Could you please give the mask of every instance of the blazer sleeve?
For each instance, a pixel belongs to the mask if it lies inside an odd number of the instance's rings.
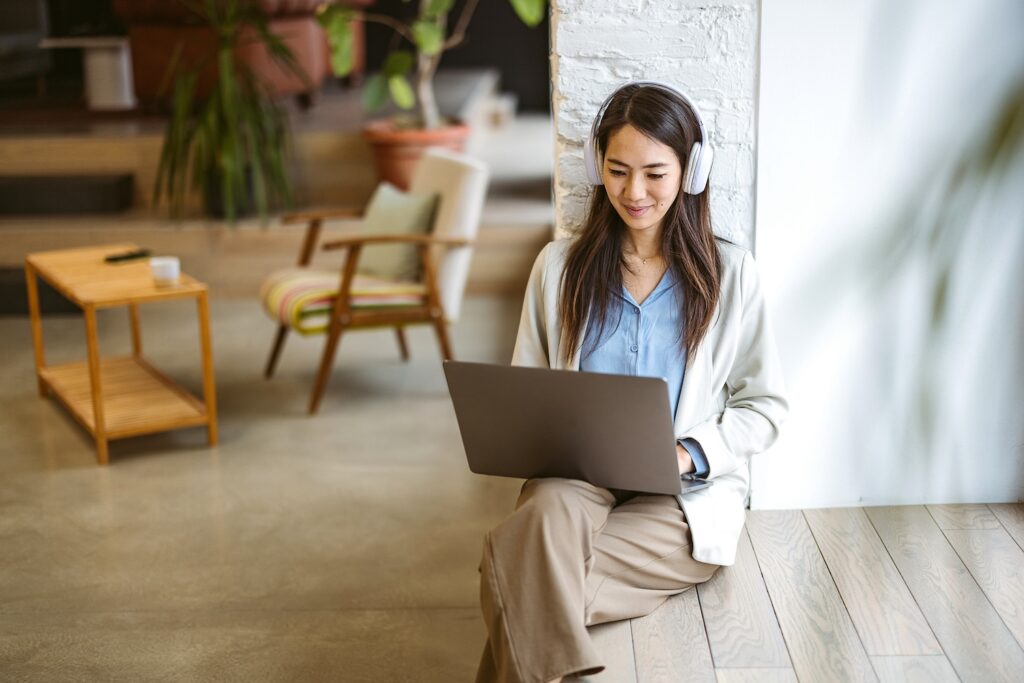
[[[550,367],[544,296],[546,261],[550,243],[540,253],[534,263],[527,285],[518,332],[514,348],[511,364],[515,366],[540,367],[545,368]]]
[[[742,309],[739,334],[733,364],[727,375],[726,388],[728,395],[723,411],[690,429],[682,438],[693,438],[702,447],[708,462],[710,478],[729,473],[746,464],[750,456],[764,451],[777,439],[780,427],[789,408],[785,398],[782,372],[768,318],[764,299],[752,255],[745,253],[741,267],[740,282]]]

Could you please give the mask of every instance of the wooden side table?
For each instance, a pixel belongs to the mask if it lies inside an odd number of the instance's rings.
[[[217,444],[216,401],[209,323],[208,291],[206,285],[184,274],[177,285],[158,286],[153,281],[147,259],[117,264],[105,263],[104,256],[138,249],[135,244],[123,243],[84,248],[31,253],[26,257],[25,269],[39,391],[42,397],[52,393],[94,437],[99,464],[108,463],[108,440],[199,425],[206,425],[210,446]],[[198,399],[143,359],[139,304],[193,297],[197,301],[200,343],[203,371],[203,401]],[[37,277],[43,279],[83,310],[85,320],[87,361],[47,366],[45,360],[37,281]],[[127,306],[131,318],[132,356],[101,358],[98,344],[96,313],[97,309]]]

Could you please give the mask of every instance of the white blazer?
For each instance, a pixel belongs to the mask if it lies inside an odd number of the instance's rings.
[[[711,327],[686,368],[674,425],[677,438],[693,438],[704,448],[714,485],[678,498],[692,533],[694,558],[707,564],[734,565],[737,545],[745,519],[745,509],[749,488],[749,457],[767,449],[775,440],[788,408],[784,395],[783,379],[753,258],[747,250],[727,243],[718,242],[723,264],[720,299]],[[575,349],[568,363],[564,362],[562,332],[558,312],[561,277],[570,240],[559,240],[546,245],[535,262],[528,282],[512,365],[579,370],[580,348]]]

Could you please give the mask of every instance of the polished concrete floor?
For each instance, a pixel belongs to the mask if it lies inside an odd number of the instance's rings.
[[[471,679],[485,635],[477,604],[477,566],[483,532],[498,522],[515,501],[517,481],[482,478],[468,472],[433,338],[427,329],[410,330],[412,361],[403,364],[389,332],[358,332],[342,339],[335,371],[318,416],[304,413],[322,340],[291,337],[274,380],[260,376],[273,329],[254,300],[214,301],[212,309],[221,445],[207,449],[203,429],[191,429],[112,442],[110,466],[97,467],[90,439],[59,405],[36,394],[29,323],[24,318],[0,318],[0,680],[455,681]],[[159,367],[197,393],[201,385],[193,306],[173,303],[142,307],[145,353]],[[469,299],[452,336],[456,352],[462,359],[508,362],[521,302],[502,298]],[[80,316],[44,319],[48,363],[84,358],[84,331]],[[117,310],[100,313],[101,345],[105,356],[130,352],[126,312]]]
[[[519,483],[468,473],[433,339],[428,329],[410,330],[413,359],[404,365],[389,332],[357,332],[343,338],[334,374],[318,416],[304,413],[322,339],[291,338],[273,381],[260,377],[273,328],[253,300],[215,300],[212,307],[221,433],[220,446],[207,449],[202,428],[113,442],[109,467],[96,466],[91,441],[60,407],[36,394],[28,320],[0,317],[0,681],[471,681],[485,633],[477,605],[477,569],[482,537],[513,506]],[[609,668],[592,683],[674,683],[693,681],[1020,681],[1024,666],[1024,507],[1019,504],[750,512],[736,566],[720,569],[711,581],[672,599],[650,616],[593,628],[594,641]],[[185,304],[157,304],[142,308],[146,355],[194,392],[200,387],[194,308]],[[452,336],[460,358],[503,363],[510,358],[520,301],[506,298],[470,298]],[[81,358],[84,335],[79,315],[44,320],[49,363]],[[126,313],[119,310],[100,315],[102,352],[113,356],[131,351]]]

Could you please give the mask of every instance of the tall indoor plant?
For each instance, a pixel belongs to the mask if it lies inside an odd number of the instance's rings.
[[[400,40],[398,46],[389,53],[380,72],[367,79],[363,91],[364,102],[370,110],[378,109],[390,99],[402,110],[415,109],[415,116],[368,123],[365,133],[377,150],[379,170],[383,178],[403,187],[408,179],[416,155],[408,147],[443,145],[459,148],[469,130],[461,123],[444,119],[440,114],[434,92],[433,80],[443,53],[463,43],[469,23],[479,0],[466,0],[450,28],[448,19],[456,0],[410,0],[418,5],[415,15],[404,22],[389,16],[365,12],[338,4],[336,0],[328,0],[318,11],[319,21],[326,31],[330,43],[332,69],[337,76],[345,76],[352,71],[355,35],[351,24],[355,20],[383,24],[392,29]],[[534,27],[544,19],[546,0],[509,0],[517,15],[527,26]],[[398,161],[398,168],[388,169],[389,157]]]
[[[190,189],[200,193],[207,213],[225,217],[230,221],[254,207],[264,220],[272,206],[291,204],[292,195],[286,160],[289,138],[286,115],[256,74],[237,58],[236,49],[242,41],[258,41],[279,64],[305,79],[288,47],[268,29],[266,17],[252,0],[179,0],[207,24],[216,36],[216,51],[202,61],[179,69],[180,49],[171,60],[168,75],[175,75],[171,112],[160,157],[154,191],[154,204],[167,197],[173,218],[183,216],[186,197]],[[203,74],[212,70],[217,74],[213,86],[206,98],[200,97],[197,87]]]

